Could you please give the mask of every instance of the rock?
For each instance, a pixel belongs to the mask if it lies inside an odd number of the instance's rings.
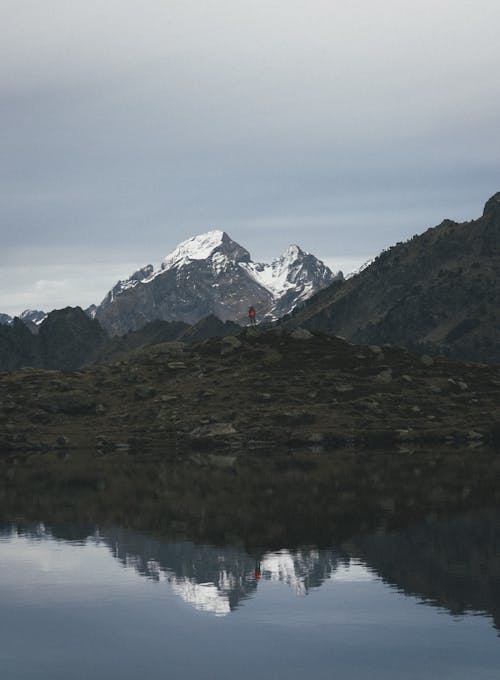
[[[170,362],[167,364],[168,368],[173,370],[186,369],[186,366],[184,362],[180,361],[172,361],[174,362]]]
[[[39,404],[41,409],[49,413],[62,413],[70,415],[79,415],[89,413],[96,410],[96,401],[94,396],[83,391],[75,390],[60,395],[46,396]]]
[[[261,397],[264,401],[268,401],[271,400],[272,396],[270,393],[263,393],[262,392]]]
[[[416,405],[411,408],[412,413],[413,412],[416,413],[420,413],[421,411],[420,407]]]
[[[392,380],[392,371],[391,369],[387,369],[382,371],[375,376],[375,380],[380,383],[385,384],[389,384]]]
[[[231,423],[213,423],[204,428],[197,428],[191,432],[192,435],[197,436],[205,436],[209,437],[218,436],[232,435],[238,433]]]
[[[232,467],[237,460],[237,456],[232,456],[216,454],[212,454],[207,458],[212,466],[223,469]]]
[[[96,407],[95,411],[96,415],[103,415],[106,413],[106,409],[103,404],[98,404]]]
[[[178,399],[178,397],[177,395],[167,394],[163,394],[160,398],[162,402],[170,402],[174,401]]]
[[[396,433],[401,440],[412,440],[414,437],[414,431],[410,429],[399,429],[401,430],[396,430]]]
[[[68,446],[70,442],[70,440],[68,437],[64,436],[58,436],[56,440],[56,444],[59,446],[64,447]]]
[[[344,393],[353,391],[354,389],[353,385],[351,384],[346,383],[344,384],[337,384],[335,387],[336,392],[340,393]]]
[[[293,339],[300,340],[309,340],[313,338],[314,337],[312,333],[305,329],[301,327],[299,327],[292,331],[291,336]]]
[[[309,436],[308,440],[313,443],[319,443],[323,441],[324,437],[323,433],[319,432],[314,432]]]
[[[382,348],[379,346],[375,345],[371,345],[370,344],[369,349],[373,354],[378,355],[382,354]]]
[[[402,380],[408,383],[412,383],[413,381],[413,380],[410,375],[405,374],[401,376],[401,378]]]
[[[242,342],[235,336],[227,336],[221,339],[221,346],[222,344],[221,353],[223,354],[227,354],[241,347],[242,347]]]
[[[151,398],[156,395],[156,390],[152,387],[148,385],[140,385],[135,388],[134,394],[135,398],[139,400],[143,400]]]
[[[470,388],[468,388],[468,384],[462,381],[458,381],[458,385],[461,391],[466,391]]]
[[[426,355],[424,354],[420,359],[422,364],[427,367],[430,367],[434,365],[434,359],[428,355]]]

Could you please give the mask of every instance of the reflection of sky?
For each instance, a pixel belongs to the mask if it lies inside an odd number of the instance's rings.
[[[139,677],[208,678],[302,678],[306,672],[316,678],[332,678],[333,668],[338,677],[358,680],[447,677],[462,680],[494,678],[500,659],[500,644],[487,618],[467,616],[458,622],[444,612],[423,606],[385,586],[359,563],[341,568],[319,588],[312,589],[307,597],[295,597],[292,590],[273,578],[260,580],[256,595],[228,617],[200,616],[197,611],[180,600],[162,577],[159,582],[142,577],[134,568],[125,568],[112,556],[107,546],[89,539],[84,545],[18,537],[0,542],[0,662],[2,676],[10,680],[43,679],[58,680],[115,677],[125,680]],[[287,555],[282,551],[262,560],[267,566],[289,564]],[[206,584],[207,592],[214,596],[212,584]]]

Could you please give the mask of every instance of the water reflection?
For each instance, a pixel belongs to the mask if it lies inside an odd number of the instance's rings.
[[[85,545],[90,539],[105,544],[117,561],[149,579],[168,582],[176,594],[198,609],[226,615],[254,596],[263,582],[285,582],[294,594],[305,594],[361,565],[364,579],[374,574],[393,587],[455,614],[473,610],[491,615],[498,629],[500,622],[500,560],[499,487],[500,458],[495,452],[445,450],[399,453],[340,451],[330,453],[257,451],[242,458],[166,451],[124,453],[97,458],[94,451],[75,452],[61,460],[55,453],[0,458],[0,515],[30,540],[58,540]]]
[[[33,544],[48,541],[80,546],[92,544],[105,547],[119,564],[152,581],[168,584],[172,591],[186,603],[198,610],[225,616],[243,605],[245,601],[256,596],[263,583],[274,582],[287,585],[291,595],[302,596],[330,581],[364,581],[378,579],[402,592],[430,605],[444,609],[455,616],[473,612],[490,616],[496,628],[500,630],[500,511],[477,511],[445,520],[419,523],[398,531],[357,536],[328,549],[312,547],[274,551],[262,549],[251,554],[242,548],[199,544],[189,541],[169,541],[122,528],[67,525],[21,524],[5,526],[0,531],[0,541],[7,542],[19,537]]]

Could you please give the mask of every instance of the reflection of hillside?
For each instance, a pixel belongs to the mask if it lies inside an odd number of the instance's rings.
[[[413,526],[401,531],[386,534],[378,533],[353,539],[343,546],[352,556],[357,557],[382,577],[384,581],[408,594],[422,598],[430,604],[445,608],[456,615],[471,611],[487,612],[492,615],[496,627],[500,630],[500,511],[483,512],[453,518],[447,521],[431,521]]]
[[[208,452],[194,455],[164,451],[137,456],[121,453],[96,458],[93,451],[83,451],[61,460],[54,454],[41,454],[14,461],[0,457],[0,517],[30,520],[130,527],[148,534],[220,545],[241,545],[250,550],[291,548],[311,544],[327,547],[361,533],[402,528],[430,516],[439,517],[480,508],[500,506],[500,492],[496,481],[500,473],[500,457],[487,451],[446,449],[416,453],[392,453],[343,450],[321,454],[308,451],[250,451],[241,460]]]

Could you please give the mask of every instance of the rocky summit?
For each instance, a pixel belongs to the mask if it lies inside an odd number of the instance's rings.
[[[225,450],[235,455],[250,449],[268,450],[274,447],[304,447],[310,450],[350,447],[399,447],[400,452],[411,452],[416,446],[464,444],[473,448],[497,442],[500,431],[500,368],[456,362],[448,359],[414,355],[404,350],[390,347],[352,345],[340,339],[303,330],[262,332],[251,328],[241,333],[190,345],[177,342],[160,344],[125,355],[121,361],[74,372],[23,370],[0,375],[0,448],[31,451],[90,446],[100,453],[153,446],[167,450],[188,448],[203,451]]]
[[[500,363],[500,311],[497,303],[500,298],[500,191],[487,201],[482,216],[470,222],[459,223],[449,220],[383,252],[367,267],[357,275],[347,280],[343,286],[332,286],[317,295],[297,313],[293,323],[342,336],[353,342],[400,345],[417,351],[444,355],[454,358],[474,361]]]
[[[335,275],[318,259],[295,245],[290,246],[286,253],[270,264],[252,262],[249,252],[230,238],[225,232],[215,230],[187,239],[164,259],[158,268],[148,265],[133,273],[127,280],[119,281],[92,314],[112,336],[141,328],[146,323],[154,320],[179,321],[192,324],[212,313],[223,321],[229,320],[238,323],[246,321],[250,304],[256,308],[258,321],[279,318],[342,275]]]

